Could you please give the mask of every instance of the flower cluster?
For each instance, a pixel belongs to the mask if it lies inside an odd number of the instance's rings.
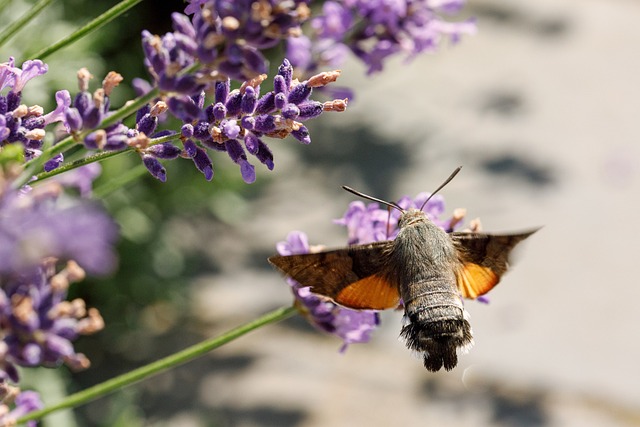
[[[45,115],[42,107],[37,105],[29,106],[21,103],[23,90],[28,81],[46,73],[49,67],[40,60],[30,60],[23,63],[21,69],[15,66],[14,58],[12,56],[8,62],[0,63],[0,148],[8,144],[19,143],[23,145],[26,160],[30,160],[40,155],[45,133],[44,127],[61,119],[52,115]],[[6,88],[10,88],[5,96],[2,92]]]
[[[85,272],[74,262],[70,260],[65,267],[58,271],[55,259],[47,259],[39,266],[21,274],[5,274],[0,277],[0,322],[3,326],[0,344],[0,380],[19,381],[18,372],[15,365],[31,367],[39,366],[56,367],[63,363],[75,370],[86,369],[89,365],[89,361],[83,354],[75,352],[72,343],[78,336],[92,334],[102,329],[104,325],[102,318],[95,308],[87,310],[83,300],[66,301],[67,291],[69,284],[84,279]]]
[[[10,183],[0,175],[0,274],[27,271],[40,265],[43,259],[50,257],[62,259],[74,259],[84,268],[91,273],[102,274],[109,272],[116,264],[112,249],[116,234],[116,227],[107,215],[93,205],[85,204],[70,205],[64,208],[57,206],[56,202],[62,191],[61,186],[54,182],[38,186],[32,190],[18,191],[9,189]]]
[[[96,309],[86,309],[82,300],[65,301],[69,284],[83,279],[86,271],[98,274],[109,272],[116,264],[112,249],[116,234],[116,226],[101,210],[85,203],[72,204],[70,200],[64,200],[65,207],[60,207],[61,185],[53,181],[33,188],[25,187],[18,191],[11,188],[10,173],[0,170],[0,326],[0,380],[19,381],[16,366],[57,366],[63,363],[75,369],[87,368],[89,362],[84,355],[75,352],[71,343],[78,335],[96,332],[103,327],[102,319]]]
[[[337,336],[344,341],[340,351],[344,352],[349,344],[356,343],[365,343],[369,341],[372,332],[379,324],[379,316],[377,312],[371,311],[357,311],[341,307],[326,299],[311,293],[309,287],[302,287],[292,279],[288,280],[295,298],[296,304],[301,313],[309,320],[312,325],[324,332]],[[313,252],[314,248],[309,246],[306,234],[294,231],[288,234],[286,241],[277,243],[277,250],[280,255],[286,255],[301,254]]]
[[[459,13],[466,0],[402,0],[398,1],[378,0],[336,0],[324,2],[321,15],[312,18],[311,25],[313,32],[310,38],[305,36],[287,39],[287,54],[291,59],[294,66],[313,71],[319,66],[339,67],[350,51],[368,66],[368,74],[383,70],[383,61],[394,54],[404,52],[410,59],[423,52],[432,52],[437,49],[443,38],[448,37],[454,42],[458,41],[462,34],[473,34],[476,30],[474,19],[457,23],[447,22],[440,15]]]
[[[247,81],[238,89],[230,90],[230,80],[220,81],[215,84],[213,102],[204,108],[204,92],[197,97],[183,95],[170,98],[168,102],[169,110],[185,123],[181,130],[181,137],[186,155],[193,160],[197,168],[210,180],[213,175],[213,165],[205,149],[226,152],[233,162],[239,165],[242,177],[247,184],[256,180],[255,168],[248,160],[247,153],[252,155],[270,170],[274,168],[273,154],[265,142],[264,137],[281,138],[291,135],[300,142],[307,144],[311,142],[309,131],[301,122],[315,118],[325,111],[344,111],[347,102],[343,100],[336,100],[323,103],[309,99],[314,87],[324,86],[336,80],[340,72],[327,72],[316,75],[302,82],[292,79],[293,69],[287,59],[284,59],[273,81],[274,89],[261,95],[260,85],[266,78],[266,74]],[[156,164],[147,167],[155,177],[158,169]]]
[[[0,382],[0,426],[15,426],[18,419],[31,412],[41,409],[43,405],[37,392],[31,391],[20,392],[19,388],[9,385],[4,382]],[[29,427],[36,427],[37,421],[30,421],[25,424]]]
[[[343,217],[334,221],[334,223],[345,226],[348,232],[348,244],[362,244],[385,240],[393,240],[398,234],[398,224],[401,214],[397,209],[381,208],[378,203],[372,203],[366,204],[361,201],[354,201],[349,206]],[[424,205],[425,201],[429,198],[430,193],[423,192],[412,198],[405,196],[398,200],[397,204],[404,210],[413,209],[422,209],[430,220],[444,230],[450,232],[460,224],[465,214],[465,209],[455,209],[450,219],[440,219],[445,210],[444,199],[441,195],[435,195]]]
[[[146,31],[142,33],[145,62],[161,90],[193,95],[203,89],[207,81],[212,82],[228,77],[241,81],[253,78],[267,71],[267,62],[261,51],[276,46],[282,39],[301,34],[300,25],[311,16],[307,0],[276,1],[267,0],[192,0],[184,12],[189,16],[177,13],[172,14],[174,32],[168,33],[161,37],[153,35]],[[181,74],[183,70],[198,61],[203,66],[196,74]]]
[[[316,328],[341,338],[344,343],[341,352],[351,343],[364,343],[369,341],[372,332],[379,324],[378,312],[372,311],[359,311],[341,307],[323,297],[311,293],[309,287],[303,287],[293,279],[287,279],[292,289],[298,309]],[[361,201],[351,202],[343,217],[334,221],[337,224],[345,226],[348,231],[348,245],[361,244],[394,239],[398,232],[397,224],[401,213],[396,210],[390,211],[380,208],[378,203],[370,203],[366,205]],[[444,209],[444,198],[436,194],[423,206],[430,193],[421,193],[414,198],[403,197],[396,203],[404,209],[417,208],[422,207],[428,218],[443,229],[451,231],[460,224],[465,214],[465,209],[456,209],[450,219],[441,219]],[[314,252],[321,249],[309,245],[306,234],[294,230],[288,235],[286,240],[278,243],[276,247],[279,255],[290,255]]]

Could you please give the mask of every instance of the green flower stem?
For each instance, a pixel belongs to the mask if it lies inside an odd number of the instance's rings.
[[[21,17],[14,21],[6,27],[4,29],[0,34],[0,46],[2,45],[13,36],[53,1],[51,0],[41,0],[37,3],[31,7],[31,9],[21,16]]]
[[[131,153],[136,150],[133,148],[128,148],[118,151],[105,151],[68,163],[48,172],[42,172],[36,175],[36,182],[42,181],[53,176],[75,169],[88,164],[107,159],[108,158],[127,153]],[[150,146],[175,140],[179,137],[175,135],[169,135],[154,139],[148,144]]]
[[[263,326],[289,318],[297,312],[296,308],[292,306],[279,308],[262,316],[255,320],[233,329],[219,336],[197,344],[172,355],[99,384],[69,396],[60,403],[32,412],[18,419],[17,423],[23,423],[30,420],[40,419],[47,415],[60,410],[75,407],[81,405],[156,374],[166,371],[171,368],[183,364]]]
[[[26,184],[32,178],[45,162],[57,154],[65,151],[77,144],[76,139],[70,136],[44,150],[40,156],[26,163],[24,171],[19,178],[14,181],[13,187],[18,188]],[[156,88],[148,93],[133,100],[103,120],[99,128],[104,128],[121,120],[136,112],[141,107],[153,99],[158,96],[159,91]],[[132,150],[125,150],[112,153],[99,153],[105,155],[105,157],[94,158],[96,156],[89,156],[96,161]],[[37,175],[43,177],[41,179],[61,173],[62,171],[56,172],[59,168],[48,173],[44,172]],[[81,140],[94,130],[82,132],[75,138]],[[73,169],[87,163],[77,164],[73,162],[75,166],[69,169]],[[161,138],[156,143],[164,142],[165,140]]]
[[[124,0],[116,5],[73,33],[50,46],[42,50],[31,56],[34,58],[42,59],[63,48],[73,43],[88,34],[98,29],[124,13],[134,6],[141,2],[143,0]]]

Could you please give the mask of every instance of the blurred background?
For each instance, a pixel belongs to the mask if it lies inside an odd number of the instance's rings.
[[[258,330],[198,360],[73,411],[50,418],[44,426],[325,426],[329,425],[408,426],[640,426],[640,289],[632,267],[638,255],[636,222],[640,216],[640,82],[640,3],[634,0],[526,1],[470,0],[463,15],[478,17],[479,34],[408,63],[400,59],[388,63],[382,74],[365,79],[365,68],[353,60],[344,66],[340,84],[353,88],[357,97],[343,114],[326,114],[311,127],[312,145],[302,146],[293,140],[271,141],[277,167],[271,174],[259,167],[257,183],[247,186],[227,157],[213,158],[217,176],[207,184],[191,165],[169,164],[166,185],[147,178],[107,196],[104,203],[122,227],[120,271],[112,277],[77,285],[72,291],[102,312],[107,329],[76,344],[94,363],[85,373],[39,371],[30,375],[31,383],[44,390],[45,401],[52,403],[61,397],[225,331],[291,301],[288,285],[265,261],[293,228],[308,233],[311,244],[344,245],[347,233],[331,220],[342,216],[353,197],[339,188],[345,184],[389,201],[434,189],[459,164],[464,170],[443,192],[449,211],[465,206],[469,219],[479,217],[487,232],[507,232],[545,226],[520,247],[514,267],[490,294],[490,305],[468,301],[476,344],[452,372],[428,373],[399,340],[401,312],[382,313],[382,325],[369,344],[353,345],[342,355],[339,340],[318,333],[299,317]],[[98,79],[113,68],[126,78],[145,77],[139,40],[141,28],[160,34],[170,30],[169,11],[181,9],[181,2],[145,2],[83,43],[48,60],[53,89],[75,88],[75,69],[87,65]],[[46,36],[54,40],[116,2],[65,0],[56,5],[45,18],[55,20]],[[102,181],[110,180],[131,166],[127,158],[106,162]],[[119,96],[131,96],[124,86]]]

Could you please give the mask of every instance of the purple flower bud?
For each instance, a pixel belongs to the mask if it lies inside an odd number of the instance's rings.
[[[23,348],[21,354],[21,363],[27,366],[36,366],[41,363],[42,357],[42,348],[38,344],[32,343],[27,343]]]
[[[229,95],[226,101],[225,105],[227,109],[227,116],[233,117],[239,115],[241,111],[242,95],[238,90],[233,90]]]
[[[128,138],[126,134],[115,134],[113,135],[107,135],[106,143],[102,149],[112,151],[117,151],[122,150],[128,147]]]
[[[294,104],[289,103],[283,108],[282,109],[282,115],[287,119],[297,119],[301,112],[299,108]]]
[[[204,105],[205,97],[205,92],[201,90],[200,91],[197,95],[192,95],[191,97],[199,109],[203,109]]]
[[[281,93],[287,95],[289,91],[289,87],[287,85],[286,87],[285,79],[284,77],[280,75],[276,75],[273,80],[274,86],[274,91],[276,94]]]
[[[75,353],[72,345],[70,341],[57,335],[53,334],[49,334],[46,340],[46,344],[47,350],[62,356],[69,356]]]
[[[283,93],[277,93],[274,98],[274,102],[275,108],[281,110],[287,103],[287,96]]]
[[[273,91],[268,92],[259,99],[256,105],[255,114],[267,114],[272,112],[276,110],[274,99],[275,95]]]
[[[148,148],[146,152],[158,158],[165,159],[175,159],[181,154],[182,150],[178,147],[168,142],[160,144],[154,145]]]
[[[167,129],[157,132],[152,135],[153,138],[159,138],[169,136],[175,136],[177,137],[173,139],[178,139],[176,131],[168,129]],[[127,133],[127,137],[131,137],[128,132]]]
[[[230,139],[225,142],[226,150],[230,157],[235,163],[239,163],[241,159],[247,160],[247,158],[243,148],[237,140],[233,139]]]
[[[191,98],[185,95],[178,95],[169,98],[168,105],[171,112],[177,117],[184,122],[190,122],[204,118],[202,111]]]
[[[256,117],[255,126],[254,124],[254,129],[259,132],[266,133],[276,130],[276,120],[274,116],[268,115],[261,115]]]
[[[91,129],[95,129],[101,122],[103,117],[102,110],[94,107],[90,107],[85,110],[84,114],[82,115],[83,119],[83,125],[85,130]]]
[[[199,121],[194,127],[194,129],[193,134],[196,139],[201,140],[206,139],[210,137],[209,130],[210,123],[203,121]]]
[[[74,132],[82,129],[83,125],[83,121],[81,116],[79,112],[76,108],[69,108],[64,113],[65,117],[65,121],[69,132]]]
[[[239,163],[240,165],[241,175],[246,184],[250,184],[256,181],[255,167],[246,160],[242,158]]]
[[[77,109],[83,117],[89,108],[94,108],[92,99],[90,93],[82,91],[78,93],[75,98],[73,105],[73,107]]]
[[[183,34],[188,37],[195,39],[196,35],[196,31],[188,17],[180,13],[172,13],[171,16],[172,22],[172,26],[175,31]]]
[[[143,157],[143,164],[151,174],[154,177],[162,182],[166,182],[166,170],[163,166],[155,157],[151,155],[145,154]]]
[[[6,97],[7,103],[7,111],[12,111],[14,110],[20,105],[21,101],[21,96],[20,92],[9,92]]]
[[[91,133],[84,138],[84,145],[89,149],[96,149],[101,148],[104,143],[106,136],[104,131],[97,131]]]
[[[241,120],[241,126],[246,130],[250,131],[254,129],[255,123],[255,118],[252,116],[243,116]]]
[[[292,88],[288,96],[288,102],[295,104],[298,104],[302,102],[307,100],[312,92],[312,88],[307,85],[305,82],[299,84]]]
[[[136,111],[136,123],[138,123],[143,117],[151,112],[151,106],[148,104],[146,104]]]
[[[262,163],[266,165],[269,170],[273,170],[274,166],[273,158],[273,154],[269,148],[262,140],[258,139],[258,148],[257,153],[255,153],[256,158]]]
[[[186,138],[190,138],[193,136],[194,132],[194,127],[192,124],[188,123],[186,124],[184,124],[181,129],[181,135]]]
[[[302,121],[314,118],[322,114],[323,110],[323,104],[319,102],[315,101],[308,101],[297,105],[299,106],[300,111],[298,119]]]
[[[219,81],[215,83],[215,103],[223,103],[226,101],[229,94],[230,86],[230,80],[226,79],[225,81]]]
[[[253,47],[249,46],[245,46],[243,50],[243,59],[247,67],[251,70],[256,74],[265,74],[268,70],[267,61],[260,51]]]
[[[308,129],[304,126],[302,124],[298,130],[292,130],[291,133],[296,139],[305,144],[309,144],[311,142],[310,135]]]
[[[142,133],[149,136],[153,134],[158,124],[158,116],[152,116],[149,114],[145,114],[137,123],[137,130]]]
[[[250,86],[246,87],[244,95],[242,97],[241,107],[242,111],[246,114],[252,114],[255,108],[257,99],[256,92],[254,88]]]
[[[213,105],[212,112],[213,120],[210,119],[210,121],[219,121],[225,118],[227,114],[227,110],[224,104],[220,102],[217,102],[217,103]]]
[[[206,180],[211,181],[214,175],[213,166],[211,161],[207,153],[201,148],[197,147],[195,155],[192,158],[197,169],[204,174]]]
[[[289,88],[291,84],[293,73],[293,68],[288,60],[288,59],[285,58],[280,66],[279,65],[278,71],[278,75],[282,76],[284,79],[284,83],[286,88]]]
[[[197,152],[197,146],[192,140],[188,139],[183,142],[183,146],[187,155],[192,158],[196,156]]]
[[[57,168],[61,165],[64,160],[64,157],[62,153],[60,153],[55,156],[49,160],[45,163],[44,168],[45,172],[48,172]]]
[[[244,138],[245,147],[246,147],[248,152],[255,155],[257,153],[259,148],[260,138],[251,132],[247,132]]]

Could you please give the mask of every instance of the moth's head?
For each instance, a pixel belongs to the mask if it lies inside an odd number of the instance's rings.
[[[411,225],[419,223],[424,223],[429,221],[426,215],[421,209],[412,208],[403,211],[398,222],[398,227],[401,228]]]

